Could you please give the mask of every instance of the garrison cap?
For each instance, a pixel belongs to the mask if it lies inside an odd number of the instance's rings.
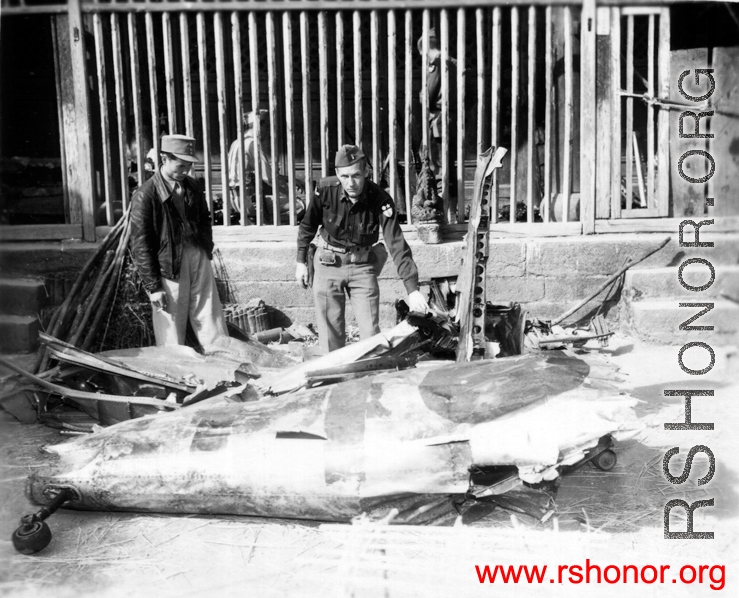
[[[335,168],[350,166],[365,158],[365,155],[359,147],[347,144],[340,147],[335,157]]]
[[[195,156],[195,139],[189,136],[173,134],[175,135],[164,135],[161,140],[160,152],[170,153],[181,160],[194,163],[199,161]]]

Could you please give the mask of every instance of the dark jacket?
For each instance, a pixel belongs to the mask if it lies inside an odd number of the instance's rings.
[[[357,246],[365,247],[378,243],[380,231],[408,293],[418,290],[418,271],[410,249],[401,230],[395,205],[390,195],[373,182],[367,179],[361,196],[354,205],[345,195],[338,178],[334,176],[321,179],[317,189],[317,197],[313,198],[299,227],[297,257],[298,263],[304,263],[309,244],[313,239],[320,225],[322,227],[321,236],[330,244],[347,247]]]
[[[161,277],[176,281],[179,277],[183,246],[182,242],[185,223],[182,220],[172,199],[171,191],[158,170],[154,176],[138,189],[134,194],[132,200],[131,224],[132,228],[131,245],[133,259],[146,290],[150,293],[162,290]],[[185,211],[196,241],[205,251],[209,259],[212,259],[213,244],[210,214],[202,191],[195,178],[188,177],[181,183],[185,193]]]

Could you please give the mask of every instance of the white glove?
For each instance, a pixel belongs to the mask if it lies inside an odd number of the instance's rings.
[[[295,276],[297,282],[304,288],[308,288],[308,269],[305,263],[296,263],[296,267]]]
[[[165,309],[167,302],[166,293],[163,291],[155,291],[157,292],[150,293],[149,296],[150,301],[153,307],[160,311]]]
[[[427,313],[429,311],[429,307],[427,302],[423,295],[420,291],[417,290],[412,292],[408,296],[408,305],[411,312]]]

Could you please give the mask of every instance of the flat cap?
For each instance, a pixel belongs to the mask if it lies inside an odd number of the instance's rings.
[[[335,157],[335,167],[346,167],[354,164],[365,158],[365,155],[361,149],[354,145],[348,145],[348,144],[340,147]]]
[[[195,145],[196,141],[194,138],[183,135],[164,135],[161,140],[160,152],[170,153],[181,160],[194,163],[199,161],[195,156]]]

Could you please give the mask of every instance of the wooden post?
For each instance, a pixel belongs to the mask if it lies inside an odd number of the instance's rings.
[[[344,99],[346,95],[344,71],[345,71],[344,26],[343,11],[337,11],[335,17],[336,53],[336,69],[337,91],[337,99],[336,103],[337,111],[337,148],[344,144],[345,126],[345,120]]]
[[[396,12],[391,9],[387,14],[388,62],[388,132],[389,149],[388,153],[389,159],[389,188],[391,196],[397,201],[397,125],[397,68],[396,59],[397,35]]]
[[[81,0],[68,0],[68,37],[62,42],[71,46],[70,63],[62,66],[62,76],[71,78],[71,87],[62,85],[66,93],[63,99],[65,119],[64,149],[68,171],[67,176],[71,223],[82,223],[84,241],[94,242],[96,238],[94,217],[95,203],[94,166],[92,154],[90,124],[91,120],[89,98],[84,30],[81,8]]]
[[[613,91],[612,87],[613,79],[611,71],[612,61],[611,46],[614,33],[611,29],[611,9],[607,7],[599,7],[596,11],[596,58],[597,64],[596,71],[597,75],[595,84],[596,118],[596,159],[595,170],[596,176],[595,219],[606,219],[610,217],[611,205],[612,179],[611,175],[613,144],[612,135],[612,116],[613,108],[612,103]]]
[[[596,13],[595,0],[584,0],[581,16],[580,97],[580,217],[583,227],[583,234],[594,234],[595,228],[596,174],[595,170],[596,150]]]
[[[304,167],[306,190],[306,198],[307,202],[311,201],[313,193],[313,189],[311,133],[311,111],[310,78],[309,27],[307,12],[301,10],[300,17],[301,68],[302,76],[302,98],[303,120],[304,148]]]
[[[511,82],[511,149],[509,153],[510,157],[510,210],[509,221],[515,224],[516,212],[516,205],[518,137],[519,79],[519,69],[520,59],[518,43],[519,35],[519,9],[515,6],[511,8]]]
[[[611,218],[620,218],[621,212],[622,147],[621,142],[622,102],[621,91],[622,87],[621,74],[621,14],[619,6],[611,9],[611,48],[610,52],[611,92],[610,100],[612,105],[611,114],[612,129],[611,134],[611,167],[610,171],[611,187]]]
[[[542,217],[544,223],[550,222],[550,211],[552,199],[552,146],[553,128],[552,124],[553,80],[553,54],[554,50],[552,39],[552,6],[547,6],[545,12],[545,120],[544,143],[544,191]]]
[[[650,209],[656,209],[655,192],[655,169],[656,165],[655,158],[655,139],[654,135],[655,115],[654,105],[650,103],[647,106],[647,148],[646,153],[647,177],[646,202],[642,201],[642,206],[646,206]],[[651,13],[648,17],[647,88],[646,94],[650,97],[654,97],[655,91],[655,15]],[[640,159],[636,166],[641,170],[641,163]]]
[[[428,97],[428,58],[429,40],[430,18],[430,10],[424,9],[422,15],[422,48],[421,107],[421,113],[422,145],[429,149],[429,131],[428,118],[429,114]]]
[[[464,152],[466,133],[465,91],[466,79],[466,10],[462,8],[457,8],[457,50],[456,87],[457,131],[456,148],[456,180],[452,183],[456,185],[457,205],[457,221],[461,223],[465,221],[466,200],[465,195],[465,178],[464,174],[465,156]],[[482,9],[476,9],[476,33],[478,66],[477,71],[477,130],[478,156],[482,151],[482,138],[484,134],[485,121],[483,117],[484,111],[484,54],[483,13]]]
[[[669,183],[670,177],[669,170],[670,120],[669,111],[661,108],[658,115],[657,164],[658,173],[657,184],[658,193],[656,199],[658,216],[665,217],[669,215],[670,191]],[[670,10],[668,6],[660,9],[658,48],[659,97],[664,98],[669,97],[670,91]]]
[[[63,89],[65,89],[62,78],[62,64],[70,64],[69,53],[67,16],[55,16],[50,19],[54,61],[55,83],[57,98],[57,111],[60,140],[60,150],[62,173],[62,188],[64,207],[65,222],[71,222],[68,189],[68,170],[65,150],[66,144],[65,139],[64,96]],[[60,36],[68,42],[63,47],[60,43]],[[63,51],[66,58],[61,57]]]
[[[214,29],[216,64],[217,101],[218,109],[221,187],[223,222],[223,226],[230,226],[231,202],[228,184],[229,179],[228,172],[228,151],[227,106],[226,89],[224,35],[222,12],[215,12],[213,16],[214,20]]]
[[[359,11],[354,11],[352,17],[353,23],[354,61],[354,102],[355,124],[355,135],[354,144],[362,148],[362,68],[361,60],[362,56],[361,35],[361,15]]]
[[[412,224],[412,199],[414,190],[411,190],[411,172],[415,172],[415,164],[413,164],[411,151],[413,140],[411,116],[412,116],[412,59],[414,43],[413,38],[412,11],[406,10],[404,14],[405,43],[404,48],[404,56],[405,60],[404,67],[405,82],[404,93],[404,151],[403,155],[404,165],[404,186],[408,224]]]
[[[241,216],[240,223],[243,227],[249,224],[246,201],[246,183],[245,179],[246,161],[244,142],[244,100],[241,43],[240,12],[234,10],[231,14],[232,45],[234,76],[234,95],[236,115],[236,125],[237,135],[236,139],[238,155],[238,176],[234,176],[234,173],[230,173],[230,177],[240,182],[238,187],[239,193],[238,200],[239,212]]]
[[[270,130],[271,170],[270,177],[272,185],[273,224],[276,226],[280,225],[279,191],[278,178],[278,154],[277,113],[278,109],[277,92],[276,44],[274,11],[269,11],[266,15],[266,29],[268,80],[268,101],[270,116]]]
[[[476,37],[476,60],[477,64],[476,73],[477,103],[476,152],[479,157],[485,150],[484,144],[485,130],[485,62],[484,15],[482,8],[476,8],[475,13]],[[457,12],[457,51],[458,73],[463,76],[465,65],[465,59],[464,55],[465,45],[465,9],[461,8]],[[459,84],[464,85],[464,77],[458,79],[458,112],[461,107],[460,100],[464,97],[459,95]],[[459,118],[459,125],[464,126],[464,120]]]
[[[113,195],[112,164],[110,134],[110,121],[108,111],[107,82],[104,46],[104,36],[102,24],[102,16],[96,12],[93,16],[93,24],[97,73],[98,96],[99,100],[102,147],[103,179],[103,192],[106,209],[106,223],[110,226],[114,225],[113,206]]]
[[[492,44],[491,77],[491,145],[497,148],[500,143],[500,117],[501,67],[501,36],[502,32],[500,7],[495,6],[492,13]],[[498,223],[499,201],[499,187],[498,168],[493,172],[491,195],[491,223]]]
[[[534,119],[535,96],[536,56],[536,7],[532,5],[528,11],[528,41],[527,60],[528,64],[527,83],[527,147],[526,151],[527,163],[526,197],[527,213],[527,222],[533,223],[534,195],[534,169],[538,164],[538,158],[535,152]]]
[[[569,209],[571,186],[571,169],[573,149],[572,144],[573,92],[573,51],[572,18],[570,6],[563,7],[564,27],[565,63],[565,94],[564,117],[564,152],[562,186],[562,222],[569,222]]]
[[[626,124],[624,140],[626,158],[625,169],[625,184],[626,196],[625,209],[629,211],[632,207],[633,175],[633,156],[631,139],[633,131],[633,97],[629,95],[626,98]],[[627,17],[627,47],[625,59],[626,61],[626,90],[629,94],[633,94],[634,68],[634,16],[630,14]]]
[[[322,11],[318,13],[318,17],[319,70],[320,100],[320,130],[321,164],[322,177],[328,176],[329,162],[329,127],[328,104],[329,100],[328,95],[328,49],[327,30],[326,13]]]
[[[378,14],[375,9],[370,12],[370,36],[371,58],[371,100],[372,122],[372,161],[373,181],[379,185],[381,170],[382,170],[380,144],[380,116],[379,61],[379,31]]]
[[[186,135],[194,137],[195,135],[192,92],[192,83],[190,57],[188,15],[185,11],[180,14],[180,35],[181,51],[182,73],[184,103],[185,131]]]
[[[123,64],[119,18],[117,13],[112,13],[110,17],[114,74],[116,114],[118,125],[118,173],[121,195],[122,206],[125,211],[128,207],[129,201],[128,174],[127,145],[128,129],[125,95]]]
[[[441,115],[442,119],[441,134],[441,176],[442,198],[446,216],[446,221],[451,224],[457,221],[456,207],[450,200],[449,190],[450,124],[449,79],[448,61],[449,57],[449,19],[447,10],[442,8],[440,25],[441,79]]]
[[[288,182],[289,214],[289,222],[292,227],[297,224],[295,182],[295,145],[294,130],[295,126],[293,105],[294,101],[293,70],[292,17],[290,11],[285,11],[282,16],[283,26],[283,48],[285,83],[286,137],[287,163],[286,167]]]
[[[165,70],[166,93],[168,113],[168,133],[175,134],[179,132],[177,121],[176,92],[175,87],[174,60],[172,37],[171,14],[165,11],[162,15],[162,24]]]
[[[134,116],[134,121],[136,144],[137,180],[139,187],[145,182],[145,158],[143,128],[142,99],[141,94],[140,71],[136,17],[136,13],[130,13],[127,15],[128,23],[129,51],[130,68],[132,88],[132,105]]]
[[[254,119],[253,133],[254,141],[254,174],[256,222],[258,226],[262,226],[264,217],[263,202],[264,198],[263,193],[261,154],[261,124],[257,114],[260,107],[260,93],[258,63],[258,32],[255,12],[249,11],[248,16],[249,54],[252,110],[256,112],[257,118]]]
[[[150,95],[150,112],[152,127],[152,145],[155,157],[155,167],[158,167],[160,150],[160,132],[158,108],[158,92],[156,70],[155,37],[153,23],[153,14],[148,12],[145,15],[145,22],[147,42],[147,60]]]
[[[206,201],[208,205],[212,224],[214,218],[212,183],[212,165],[209,116],[209,103],[207,61],[207,46],[206,42],[205,17],[204,13],[199,12],[196,17],[198,48],[199,77],[201,105],[202,127],[203,159]]]

